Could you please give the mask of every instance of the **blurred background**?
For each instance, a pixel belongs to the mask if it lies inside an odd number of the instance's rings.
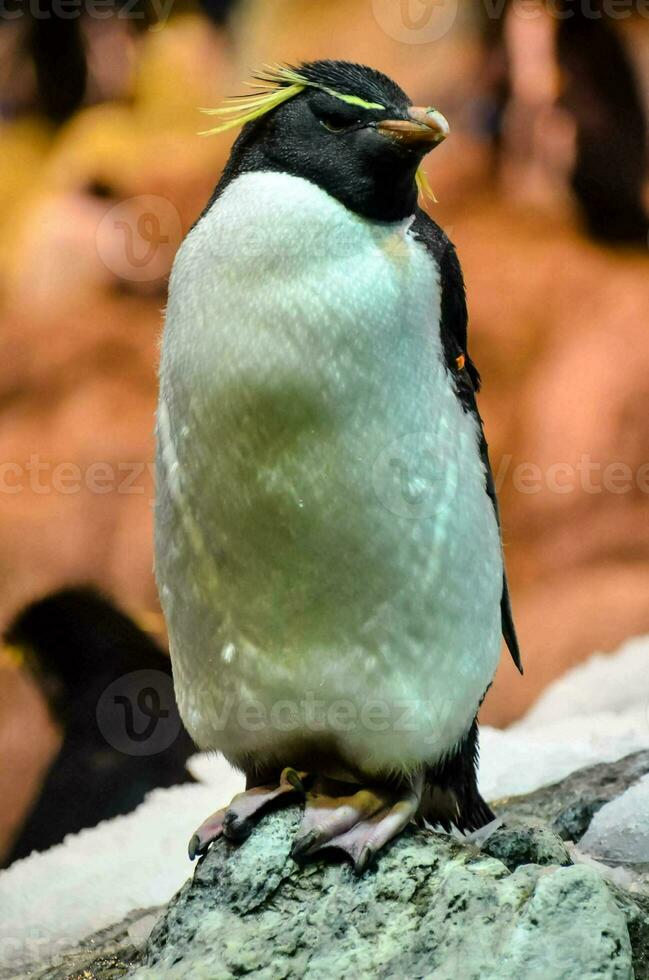
[[[649,1],[624,0],[241,0],[4,0],[0,18],[0,623],[3,630],[24,604],[61,587],[90,582],[111,595],[163,649],[165,640],[152,573],[153,428],[158,347],[168,274],[178,244],[202,209],[226,161],[232,136],[198,137],[206,119],[197,112],[243,90],[242,83],[261,63],[331,57],[369,63],[393,76],[417,103],[437,105],[451,121],[452,138],[426,160],[429,179],[439,201],[430,211],[457,244],[469,290],[471,351],[484,377],[481,403],[500,497],[512,598],[527,672],[521,680],[506,657],[483,709],[483,721],[503,726],[521,716],[549,682],[596,650],[612,651],[628,636],[649,633],[649,286],[647,148],[649,101]],[[61,747],[65,729],[23,666],[4,653],[0,665],[0,862],[19,832]]]

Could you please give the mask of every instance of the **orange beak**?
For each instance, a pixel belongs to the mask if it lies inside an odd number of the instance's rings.
[[[427,145],[431,148],[446,139],[450,132],[450,126],[445,117],[437,109],[421,107],[412,107],[408,109],[409,120],[384,120],[379,122],[376,128],[383,135],[401,144],[412,147]]]

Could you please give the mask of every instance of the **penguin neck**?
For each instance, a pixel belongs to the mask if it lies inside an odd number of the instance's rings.
[[[406,219],[415,214],[418,195],[415,179],[417,160],[406,168],[400,160],[397,165],[394,161],[377,161],[371,173],[354,175],[351,180],[346,173],[319,174],[315,160],[312,173],[304,173],[302,169],[292,166],[290,159],[277,159],[263,142],[244,131],[235,143],[229,160],[206,208],[204,214],[231,182],[243,173],[260,172],[273,172],[304,178],[319,187],[354,213],[369,220],[390,223]]]

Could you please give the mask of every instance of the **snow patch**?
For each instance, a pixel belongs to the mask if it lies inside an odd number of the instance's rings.
[[[644,865],[649,868],[649,776],[645,776],[618,797],[605,805],[596,813],[586,833],[579,843],[580,850],[592,855],[597,859],[605,861]]]
[[[517,727],[526,729],[566,719],[593,715],[600,712],[625,712],[634,706],[644,713],[646,726],[649,730],[649,637],[641,636],[629,640],[614,654],[596,653],[585,662],[569,671],[550,686],[540,697]]]
[[[42,853],[35,853],[0,873],[0,977],[14,977],[25,964],[52,959],[84,937],[119,921],[135,909],[156,906],[167,902],[191,874],[192,867],[187,856],[187,842],[193,831],[208,814],[226,803],[243,788],[243,777],[220,759],[209,785],[191,784],[153,791],[135,811],[66,837],[62,843]]]
[[[523,722],[504,730],[482,727],[481,734],[480,790],[486,799],[493,801],[503,797],[531,792],[542,786],[559,781],[578,769],[604,762],[612,762],[634,752],[649,748],[649,725],[645,707],[632,706],[629,710],[617,713],[602,711],[586,716],[563,718],[552,723],[530,726]]]

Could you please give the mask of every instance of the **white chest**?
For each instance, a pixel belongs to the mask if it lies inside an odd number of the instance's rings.
[[[357,752],[384,760],[390,751],[413,758],[436,723],[445,729],[441,753],[461,737],[495,668],[499,647],[500,549],[493,511],[485,492],[474,420],[462,411],[442,361],[439,331],[440,285],[436,268],[407,225],[378,225],[360,219],[310,183],[284,175],[258,173],[238,178],[188,236],[174,266],[163,348],[159,421],[159,497],[157,515],[157,573],[168,618],[181,711],[197,738],[237,756],[237,741],[256,748],[236,724],[215,733],[213,715],[230,693],[271,705],[280,697],[298,700],[314,690],[328,702],[346,696],[358,706],[365,696],[412,701],[418,728],[414,734],[368,739],[359,726],[348,740]]]

